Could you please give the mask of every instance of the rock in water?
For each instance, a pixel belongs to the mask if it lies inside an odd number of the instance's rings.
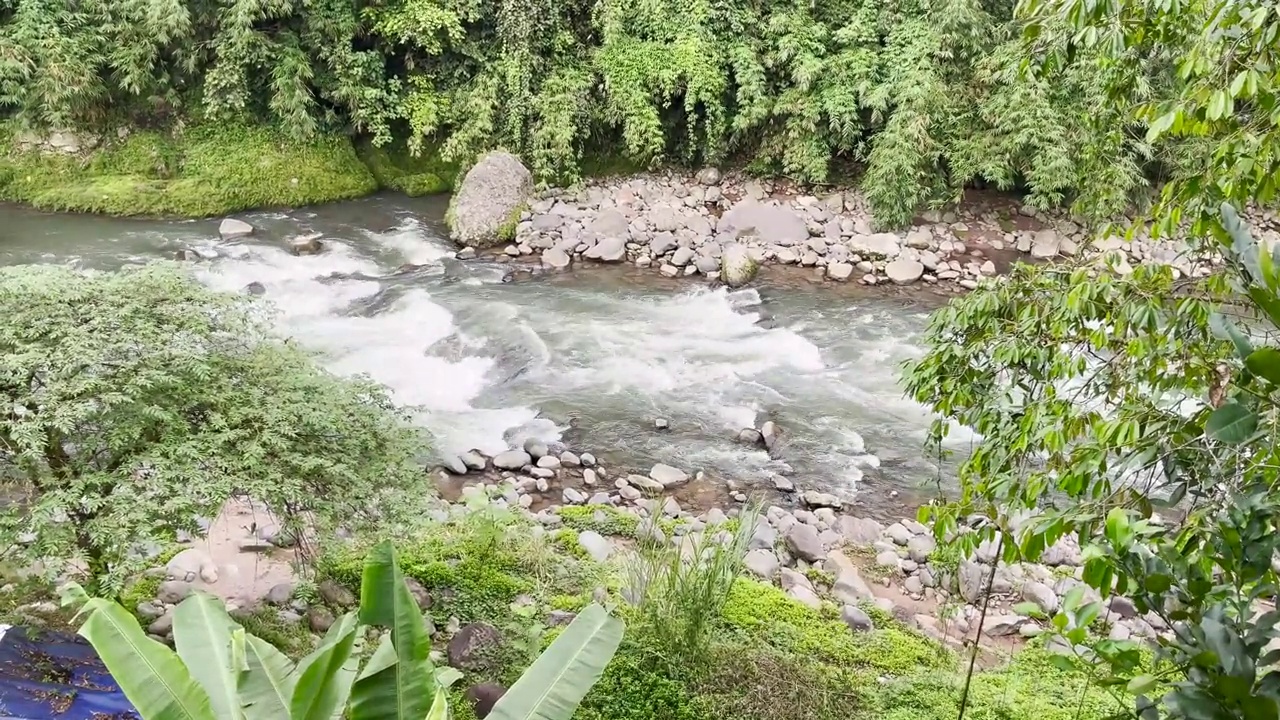
[[[657,463],[651,469],[649,477],[661,484],[664,489],[680,485],[687,481],[689,478],[688,474],[681,470],[665,464]]]
[[[254,227],[246,222],[232,218],[222,220],[219,226],[219,236],[224,241],[247,236],[252,235],[255,231]]]
[[[732,244],[723,249],[721,260],[721,278],[731,287],[741,287],[753,279],[758,269],[758,263],[751,258],[746,247],[740,244]]]
[[[561,249],[553,247],[547,250],[543,251],[541,258],[543,266],[555,269],[562,269],[568,267],[570,263],[570,257]]]
[[[289,248],[293,255],[310,255],[319,253],[323,248],[321,241],[322,233],[312,233],[294,237],[289,240]]]
[[[514,154],[499,151],[486,154],[468,171],[452,200],[446,219],[450,227],[451,238],[462,245],[473,247],[489,247],[512,240],[520,214],[527,206],[533,190],[532,178],[529,171]]]

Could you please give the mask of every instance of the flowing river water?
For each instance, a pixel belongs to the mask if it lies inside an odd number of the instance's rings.
[[[44,213],[0,205],[0,264],[59,263],[104,271],[197,248],[210,257],[193,264],[202,280],[220,290],[243,292],[249,283],[261,283],[278,312],[279,331],[318,352],[335,373],[365,373],[386,385],[433,435],[437,452],[456,454],[472,448],[494,454],[533,435],[593,452],[611,467],[637,470],[658,462],[772,489],[771,477],[784,473],[801,489],[835,491],[868,515],[896,518],[940,477],[936,459],[925,458],[923,444],[930,417],[924,408],[902,396],[899,364],[916,355],[931,301],[846,287],[839,291],[772,272],[754,288],[732,292],[625,268],[586,267],[564,274],[510,277],[510,265],[488,260],[456,261],[443,229],[444,198],[376,197],[321,207],[241,216],[260,230],[254,237],[226,245],[218,241],[216,221],[127,220]],[[735,442],[738,431],[767,417],[782,426],[786,439],[776,456]],[[325,252],[296,258],[286,250],[286,237],[321,231]],[[971,440],[962,433],[949,441],[963,451]],[[657,417],[669,421],[669,431],[654,428]]]

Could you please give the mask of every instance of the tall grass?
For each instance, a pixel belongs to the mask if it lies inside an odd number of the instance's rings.
[[[637,618],[634,624],[651,636],[649,645],[662,654],[662,660],[687,672],[705,667],[712,636],[734,581],[742,572],[744,559],[759,516],[759,506],[744,509],[738,518],[719,528],[708,528],[701,534],[675,538],[670,542],[642,541],[628,565],[628,585],[626,596],[635,606]]]

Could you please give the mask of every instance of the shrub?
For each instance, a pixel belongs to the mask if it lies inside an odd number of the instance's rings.
[[[756,511],[747,510],[735,533],[709,528],[702,533],[659,544],[648,541],[641,542],[628,567],[629,575],[626,593],[636,607],[637,624],[654,637],[655,644],[664,658],[687,672],[696,672],[702,667],[706,651],[736,578],[742,571],[743,563],[755,526]]]
[[[36,540],[18,550],[56,572],[60,561],[83,560],[93,581],[113,593],[142,561],[132,550],[138,543],[169,543],[179,530],[197,534],[196,517],[215,517],[232,495],[248,495],[275,510],[292,532],[300,532],[302,519],[322,525],[417,514],[420,478],[415,456],[425,448],[425,439],[390,402],[383,387],[363,380],[341,378],[322,369],[307,352],[275,338],[246,297],[214,293],[171,264],[155,264],[113,273],[89,275],[56,265],[0,268],[0,392],[16,411],[0,416],[0,427],[24,500],[0,511],[0,544],[10,546],[19,534],[31,533]]]

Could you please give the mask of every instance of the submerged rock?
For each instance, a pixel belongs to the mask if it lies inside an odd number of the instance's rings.
[[[513,239],[520,213],[527,207],[533,188],[531,173],[514,154],[499,151],[486,154],[468,171],[452,199],[446,219],[449,225],[451,238],[462,245],[473,247],[490,247]]]
[[[319,253],[323,248],[321,241],[322,233],[311,233],[294,237],[289,240],[289,248],[293,255],[310,255]]]

